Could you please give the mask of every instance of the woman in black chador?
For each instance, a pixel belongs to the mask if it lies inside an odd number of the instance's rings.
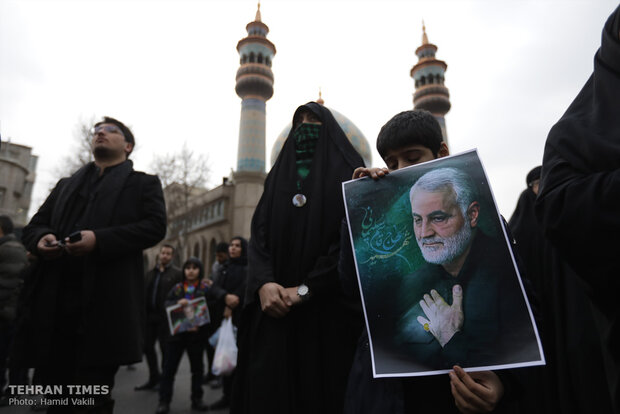
[[[620,285],[617,258],[620,247],[620,143],[620,6],[608,18],[603,31],[601,46],[594,59],[594,72],[566,112],[550,131],[544,152],[540,192],[536,201],[536,211],[545,235],[555,248],[560,258],[568,264],[583,283],[581,290],[586,293],[591,301],[595,323],[583,328],[598,332],[603,343],[603,361],[614,413],[620,413],[620,302],[618,296]],[[593,403],[588,412],[604,412],[596,409]],[[581,375],[585,381],[590,381],[586,375]]]
[[[528,188],[522,192],[514,213],[509,222],[510,229],[516,241],[516,249],[525,267],[524,276],[530,281],[538,302],[538,320],[543,348],[545,352],[546,366],[528,368],[522,405],[523,412],[577,414],[586,412],[607,413],[612,412],[602,356],[600,336],[594,327],[595,323],[584,285],[543,235],[543,229],[535,216],[534,205],[538,191],[541,168],[537,167],[528,173],[526,181]]]
[[[232,318],[233,325],[238,326],[246,288],[248,267],[247,264],[247,241],[241,237],[234,237],[228,246],[228,253],[229,259],[222,265],[218,279],[214,282],[213,287],[218,290],[225,291],[227,295],[233,296],[233,300],[225,301],[218,301],[212,308],[212,325],[218,327],[221,325],[223,318]],[[210,406],[211,409],[222,409],[228,407],[230,403],[231,391],[233,374],[222,377],[223,387],[223,397]]]
[[[239,358],[232,404],[232,413],[330,413],[341,412],[348,373],[363,322],[357,306],[347,302],[341,291],[337,270],[340,240],[340,226],[344,213],[341,183],[350,179],[355,168],[364,164],[363,160],[350,143],[328,109],[313,102],[298,108],[293,118],[293,126],[278,158],[266,179],[264,192],[253,216],[249,249],[249,277],[239,336]]]

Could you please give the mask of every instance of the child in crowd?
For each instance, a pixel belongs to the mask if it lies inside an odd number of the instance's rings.
[[[174,335],[168,339],[168,348],[161,381],[159,395],[159,404],[156,411],[157,414],[168,414],[173,391],[174,378],[184,351],[188,354],[192,376],[191,381],[191,403],[192,410],[201,411],[207,411],[208,407],[203,401],[202,378],[204,370],[203,357],[204,347],[207,340],[208,332],[206,324]],[[184,281],[175,285],[168,294],[166,306],[171,306],[177,304],[184,306],[188,305],[189,301],[196,298],[205,297],[208,303],[212,303],[222,299],[226,301],[230,299],[226,293],[217,289],[211,289],[204,280],[204,270],[202,262],[197,258],[191,257],[184,263],[183,268]]]

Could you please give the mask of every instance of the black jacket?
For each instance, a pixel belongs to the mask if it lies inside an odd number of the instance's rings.
[[[152,284],[159,269],[159,265],[147,272],[145,277],[146,295],[145,299],[146,301],[147,317],[151,320],[156,321],[167,322],[166,309],[166,299],[171,289],[178,283],[183,282],[183,275],[182,270],[172,264],[171,264],[161,273],[155,297],[155,305],[153,308],[152,299]]]
[[[25,248],[16,238],[13,234],[0,237],[0,325],[11,322],[15,319],[17,300],[23,283],[24,277],[23,273],[28,264],[28,262]]]
[[[248,269],[246,257],[231,259],[224,263],[220,271],[220,275],[213,285],[215,292],[225,292],[213,306],[213,312],[211,316],[212,325],[216,330],[221,324],[225,307],[224,298],[226,294],[233,294],[239,297],[240,301],[238,305],[232,312],[233,324],[238,327],[241,310],[243,307],[244,297],[247,284],[247,279]]]

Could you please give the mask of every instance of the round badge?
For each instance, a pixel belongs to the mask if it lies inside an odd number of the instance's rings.
[[[295,207],[302,207],[306,204],[307,200],[304,194],[297,194],[293,197],[292,202]]]

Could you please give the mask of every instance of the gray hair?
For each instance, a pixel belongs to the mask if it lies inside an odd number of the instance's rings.
[[[466,218],[468,208],[472,202],[476,201],[478,196],[475,185],[469,175],[457,169],[448,167],[436,169],[428,172],[421,177],[416,182],[411,188],[409,194],[410,201],[412,201],[414,192],[419,189],[429,192],[450,191],[454,191],[456,197],[456,201],[464,217]]]

